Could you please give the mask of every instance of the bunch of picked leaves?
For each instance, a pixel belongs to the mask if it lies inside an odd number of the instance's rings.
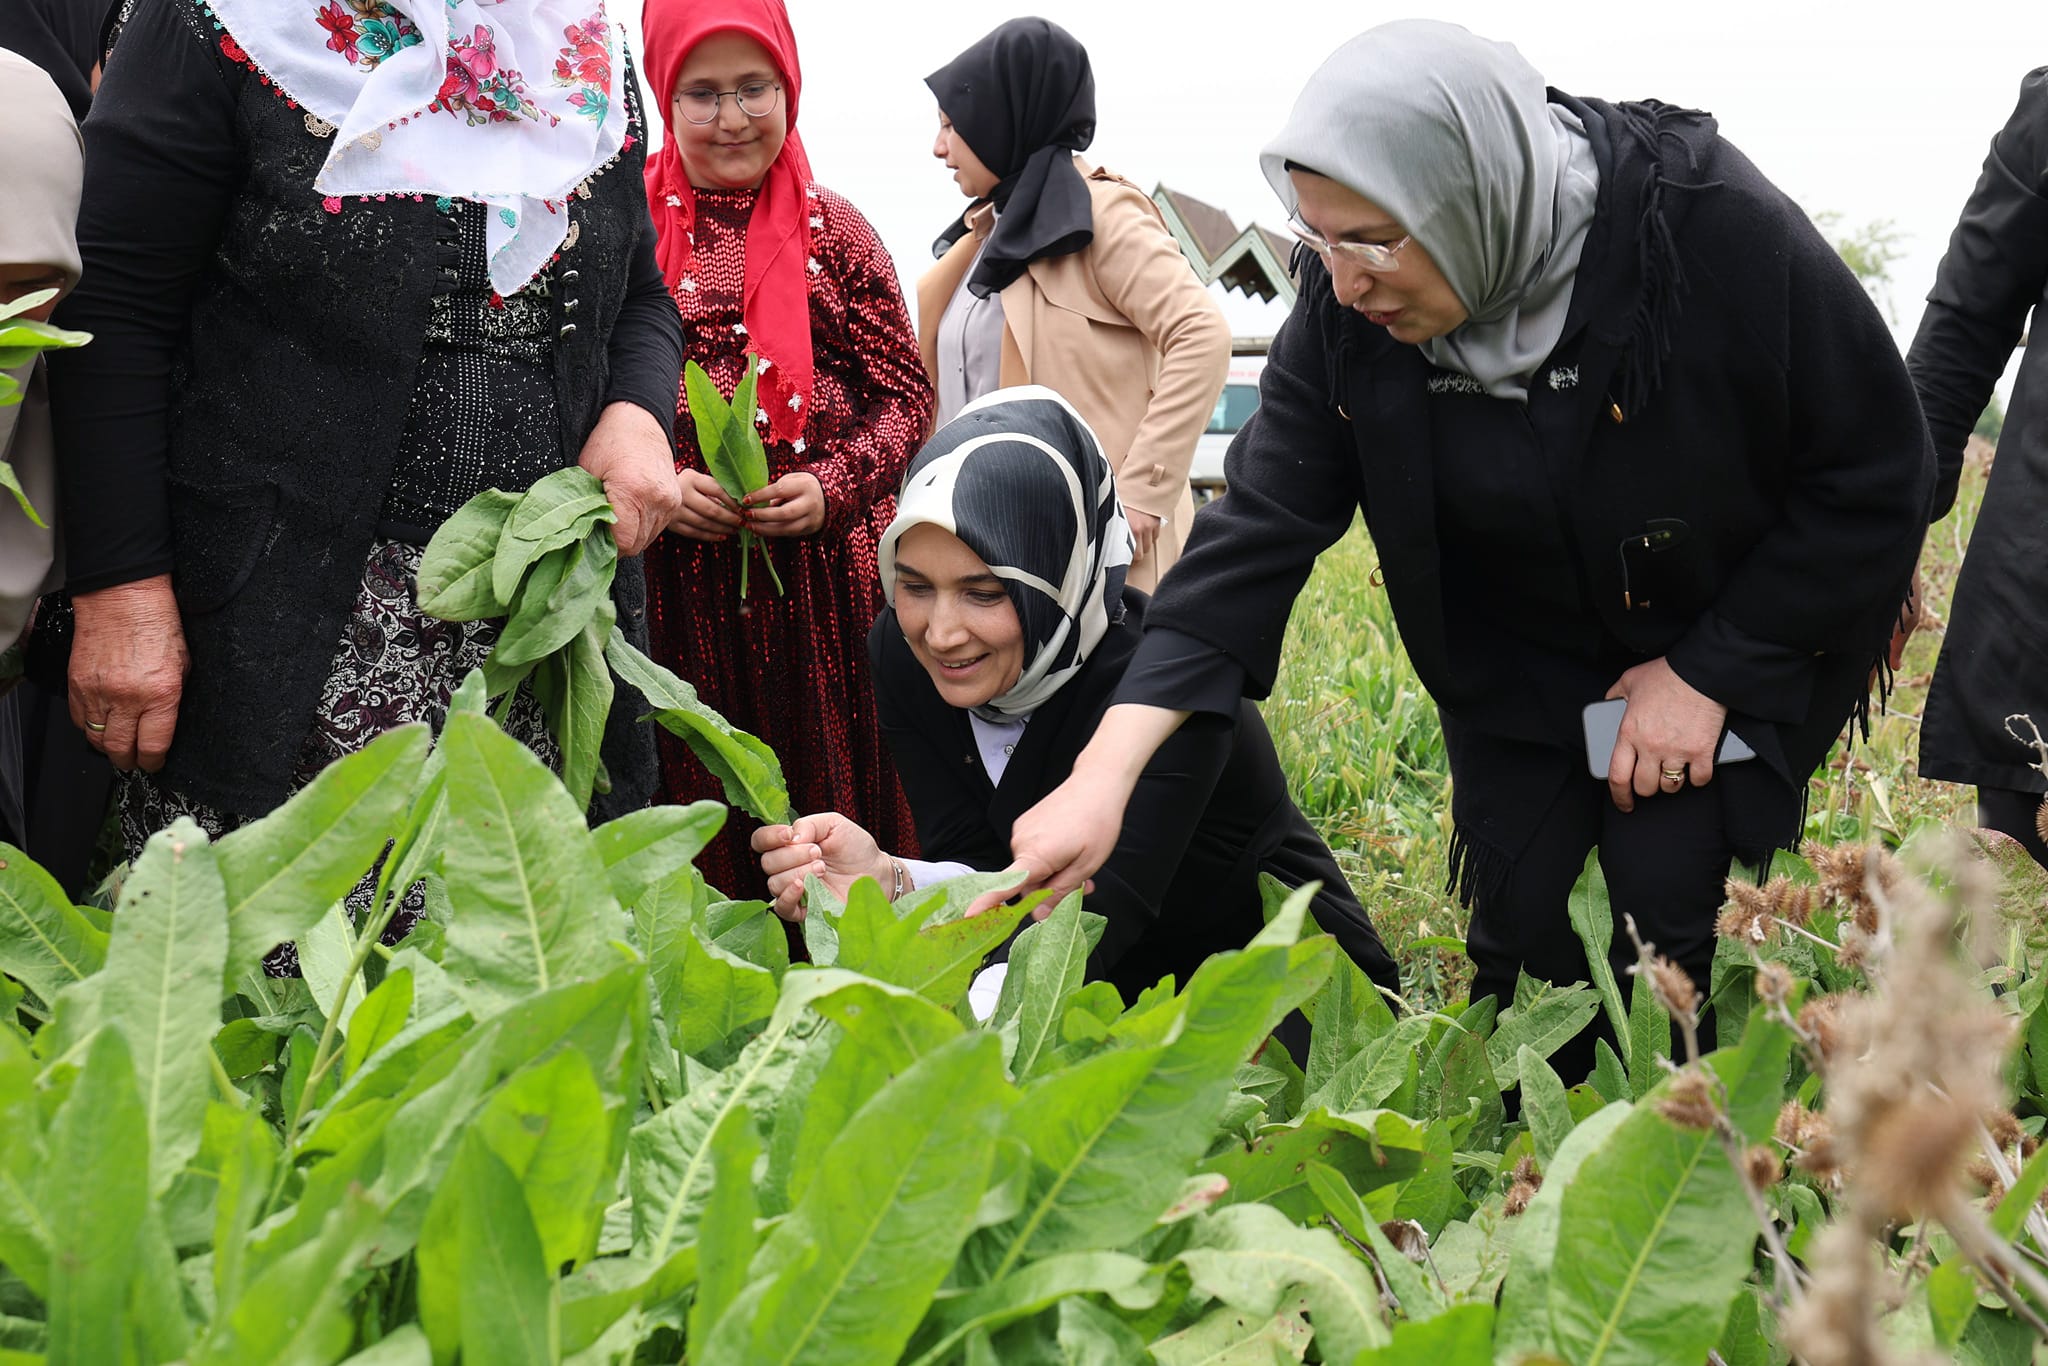
[[[614,693],[614,674],[645,695],[653,719],[680,738],[722,783],[727,801],[771,823],[789,818],[789,800],[778,759],[762,740],[736,728],[699,700],[695,689],[633,646],[618,628],[611,594],[618,549],[609,525],[616,517],[598,479],[579,467],[568,467],[538,481],[523,495],[488,489],[468,502],[442,525],[427,546],[418,574],[417,595],[422,611],[449,622],[504,618],[504,626],[482,673],[502,723],[518,685],[528,681],[562,753],[562,780],[580,805],[587,807],[593,791],[610,791],[599,752]]]
[[[765,448],[757,428],[757,385],[760,366],[757,355],[747,352],[744,373],[729,404],[703,369],[696,361],[686,362],[685,381],[688,403],[707,468],[729,498],[743,507],[748,496],[764,488],[770,480]],[[784,591],[765,540],[744,525],[739,534],[741,600],[748,596],[748,552],[758,549],[779,597]]]
[[[32,292],[10,303],[0,303],[0,407],[22,402],[22,386],[9,372],[22,366],[43,351],[81,347],[91,340],[91,334],[67,330],[23,316],[55,297],[55,289]],[[26,516],[39,527],[47,526],[28,499],[9,462],[0,457],[0,487],[11,493]]]

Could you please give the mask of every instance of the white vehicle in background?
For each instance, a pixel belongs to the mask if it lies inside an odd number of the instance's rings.
[[[1224,491],[1224,458],[1230,442],[1256,409],[1259,401],[1259,378],[1266,364],[1264,355],[1240,355],[1233,357],[1226,381],[1204,432],[1198,439],[1190,471],[1190,480],[1197,506]]]

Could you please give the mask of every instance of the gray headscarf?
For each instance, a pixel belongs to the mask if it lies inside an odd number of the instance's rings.
[[[1261,153],[1262,170],[1291,213],[1298,203],[1284,166],[1289,161],[1329,177],[1388,212],[1427,250],[1470,315],[1467,323],[1420,346],[1435,365],[1471,376],[1492,396],[1526,401],[1528,381],[1562,336],[1576,270],[1595,207],[1599,179],[1590,143],[1578,118],[1548,100],[1544,79],[1514,48],[1435,20],[1403,20],[1373,28],[1342,45],[1308,81],[1281,132]]]

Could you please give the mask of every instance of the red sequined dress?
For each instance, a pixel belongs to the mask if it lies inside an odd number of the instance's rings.
[[[757,557],[750,568],[748,599],[740,602],[738,538],[710,545],[669,531],[646,552],[652,653],[733,723],[760,736],[778,752],[797,812],[840,811],[866,827],[887,851],[915,850],[914,825],[880,732],[867,661],[866,633],[882,606],[875,547],[894,514],[901,474],[927,433],[935,403],[893,263],[870,225],[850,203],[823,187],[812,187],[809,295],[815,374],[809,416],[799,443],[767,442],[771,479],[801,468],[817,476],[826,495],[826,524],[812,537],[767,540],[786,595],[777,597]],[[697,189],[695,202],[694,273],[671,286],[684,324],[686,357],[699,362],[728,397],[738,382],[748,342],[741,319],[745,235],[755,192]],[[746,841],[757,823],[737,810],[698,861],[712,885],[732,898],[766,898],[766,884]],[[663,800],[680,803],[723,796],[720,786],[678,739],[661,734]],[[679,392],[678,467],[704,468],[686,398]]]

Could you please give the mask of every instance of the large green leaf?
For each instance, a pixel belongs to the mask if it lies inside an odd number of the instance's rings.
[[[563,757],[562,782],[579,807],[587,809],[602,767],[601,750],[614,692],[613,677],[603,655],[603,645],[616,619],[616,608],[607,597],[587,624],[562,651],[542,661],[533,676],[534,692]]]
[[[27,1044],[10,1031],[0,1029],[0,1265],[5,1265],[39,1298],[48,1299],[48,1262],[53,1233],[37,1196],[45,1155],[43,1114],[34,1083],[39,1067]]]
[[[59,989],[96,972],[103,964],[109,938],[76,910],[55,880],[18,848],[0,841],[0,970],[24,982],[48,1003]]]
[[[416,598],[422,611],[438,619],[461,622],[503,616],[510,596],[499,596],[493,585],[493,564],[505,523],[521,496],[490,488],[470,499],[436,530],[425,549],[416,578]]]
[[[1023,1267],[1005,1279],[991,1284],[940,1294],[911,1346],[918,1354],[914,1366],[938,1366],[974,1331],[993,1332],[1008,1324],[1036,1314],[1071,1295],[1107,1294],[1126,1308],[1147,1308],[1158,1299],[1162,1288],[1147,1262],[1124,1253],[1099,1251],[1056,1255]]]
[[[693,1245],[684,1247],[651,1271],[632,1258],[607,1258],[588,1264],[562,1284],[561,1347],[566,1359],[581,1360],[575,1355],[593,1347],[625,1317],[641,1306],[661,1306],[679,1297],[695,1283],[698,1272],[697,1248]]]
[[[1018,1222],[1003,1231],[1007,1249],[996,1276],[1007,1274],[1028,1257],[1090,1248],[1121,1247],[1139,1234],[1172,1202],[1205,1149],[1239,1066],[1289,1011],[1319,988],[1330,970],[1333,942],[1321,937],[1312,956],[1297,965],[1288,943],[1257,943],[1247,950],[1215,955],[1200,966],[1177,1005],[1181,1013],[1178,1035],[1166,1044],[1108,1052],[1031,1083],[1013,1118],[1012,1132],[1032,1149],[1034,1164],[1029,1202]]]
[[[492,568],[492,592],[499,602],[512,605],[526,571],[547,556],[577,543],[600,524],[616,521],[600,480],[578,466],[568,466],[537,481],[520,496],[504,520],[502,533],[497,541]]]
[[[1492,1366],[1495,1310],[1490,1303],[1456,1305],[1426,1321],[1395,1324],[1389,1344],[1360,1354],[1353,1366],[1406,1366],[1410,1363],[1427,1362],[1432,1366]]]
[[[901,1352],[961,1249],[989,1176],[1003,1114],[1016,1096],[1003,1075],[1000,1042],[989,1034],[963,1036],[919,1060],[875,1096],[851,1121],[825,1156],[824,1170],[753,1260],[748,1290],[728,1308],[700,1359],[706,1362],[860,1364],[891,1360]]]
[[[1626,1049],[1629,1035],[1626,1005],[1608,957],[1614,935],[1614,919],[1603,874],[1596,849],[1587,855],[1585,865],[1568,898],[1568,916],[1584,947],[1592,980],[1599,992],[1611,1026]]]
[[[1387,1103],[1415,1071],[1419,1051],[1424,1045],[1432,1027],[1431,1017],[1407,1015],[1390,1030],[1367,1040],[1359,1050],[1326,1072],[1322,1085],[1310,1088],[1303,1098],[1303,1110],[1326,1109],[1336,1112],[1375,1108]]]
[[[849,891],[845,909],[838,921],[838,967],[909,988],[944,1006],[959,1000],[988,952],[1003,942],[1034,903],[1030,900],[996,908],[981,916],[928,925],[923,923],[922,906],[910,905],[902,916],[872,879],[862,877]]]
[[[824,1156],[841,1131],[881,1088],[920,1058],[962,1034],[964,1027],[956,1016],[907,989],[854,978],[849,984],[816,999],[815,1009],[840,1027],[841,1035],[812,1078],[797,1113],[782,1112],[795,1123],[784,1125],[771,1159],[772,1180],[780,1185],[789,1204],[799,1201],[824,1168]]]
[[[216,1102],[207,1109],[202,1157],[218,1175],[212,1258],[214,1298],[216,1305],[234,1305],[242,1296],[249,1271],[249,1235],[264,1211],[278,1155],[278,1144],[269,1126],[254,1109],[238,1109]]]
[[[1035,1076],[1040,1062],[1058,1042],[1058,1027],[1071,996],[1084,984],[1087,959],[1101,938],[1107,920],[1082,910],[1079,893],[1066,896],[1045,920],[1027,926],[1010,946],[1007,971],[989,1027],[1001,1031],[1015,1023],[1015,1042],[1010,1060],[1012,1075],[1022,1081]]]
[[[441,741],[448,765],[446,877],[454,910],[444,962],[473,1013],[481,1019],[529,995],[569,981],[600,976],[619,964],[611,941],[619,910],[579,809],[540,759],[481,716],[451,715]]]
[[[227,899],[214,851],[197,825],[184,818],[151,837],[124,886],[104,969],[95,979],[101,1022],[124,1033],[137,1071],[141,1100],[150,1136],[152,1191],[162,1193],[200,1146],[205,1108],[213,1088],[209,1059],[213,1037],[220,1026],[220,982],[228,950]]]
[[[1501,1289],[1496,1350],[1503,1361],[1556,1352],[1549,1305],[1551,1282],[1558,1255],[1558,1233],[1563,1196],[1585,1161],[1630,1116],[1632,1105],[1618,1101],[1584,1118],[1559,1147],[1554,1159],[1545,1169],[1545,1182],[1519,1219],[1509,1269]]]
[[[479,1111],[474,1126],[521,1187],[548,1268],[588,1258],[594,1250],[605,1207],[616,1185],[612,1162],[612,1118],[590,1062],[580,1051],[566,1049],[510,1078]]]
[[[1198,1221],[1191,1247],[1177,1258],[1189,1271],[1197,1289],[1251,1315],[1270,1316],[1293,1293],[1300,1293],[1308,1303],[1323,1359],[1349,1362],[1362,1350],[1387,1344],[1390,1335],[1380,1316],[1378,1291],[1368,1270],[1326,1229],[1304,1229],[1268,1205],[1245,1204],[1228,1207]]]
[[[1613,1366],[1705,1360],[1748,1273],[1758,1230],[1745,1213],[1740,1178],[1713,1132],[1678,1128],[1647,1104],[1636,1108],[1579,1167],[1564,1190],[1547,1297],[1558,1354],[1581,1366]]]
[[[136,1086],[136,1070],[123,1032],[102,1029],[91,1043],[82,1072],[54,1118],[49,1135],[49,1158],[37,1200],[50,1228],[48,1313],[50,1361],[96,1363],[122,1360],[133,1249],[151,1207],[148,1120]]]
[[[616,565],[616,544],[609,531],[600,529],[584,539],[549,553],[518,591],[492,658],[499,668],[533,664],[563,649],[598,620],[602,610],[611,607],[610,593]],[[613,620],[606,619],[596,640],[600,647],[608,634]]]
[[[1427,1320],[1444,1311],[1444,1290],[1433,1277],[1399,1251],[1349,1183],[1333,1168],[1312,1160],[1305,1164],[1309,1184],[1325,1211],[1355,1245],[1370,1248],[1382,1282],[1405,1317],[1412,1321]]]
[[[1303,1360],[1314,1333],[1304,1317],[1305,1304],[1299,1301],[1284,1305],[1272,1316],[1258,1319],[1228,1306],[1219,1307],[1183,1330],[1150,1343],[1151,1359],[1159,1366],[1293,1366]]]
[[[323,1014],[334,1014],[338,1030],[348,1031],[354,1011],[366,995],[361,972],[349,973],[357,943],[354,931],[341,903],[336,903],[297,938],[302,976]]]
[[[230,946],[222,981],[227,992],[272,949],[310,927],[332,904],[346,895],[373,863],[407,811],[430,748],[431,731],[425,724],[408,724],[382,734],[360,751],[334,762],[272,814],[224,836],[216,848],[221,877],[226,887]]]
[[[785,823],[792,815],[787,787],[778,758],[762,740],[736,728],[699,700],[695,689],[640,652],[615,627],[606,646],[606,657],[619,679],[642,692],[656,722],[685,741],[693,753],[722,784],[727,801],[767,823]]]
[[[415,973],[410,967],[387,970],[384,980],[362,1000],[354,1015],[346,1024],[348,1030],[343,1055],[343,1077],[351,1077],[366,1060],[403,1032],[411,1013],[415,994]]]
[[[1672,1034],[1669,1018],[1657,1002],[1649,978],[1638,974],[1632,979],[1627,1057],[1630,1086],[1635,1096],[1644,1096],[1656,1085],[1663,1072],[1659,1060],[1670,1056]]]
[[[763,1033],[750,1041],[735,1063],[693,1087],[682,1100],[651,1116],[632,1131],[629,1148],[634,1253],[648,1265],[664,1263],[673,1252],[692,1241],[709,1195],[711,1176],[709,1138],[728,1113],[745,1106],[759,1123],[771,1124],[789,1080],[825,1023],[808,1008],[816,996],[861,979],[833,969],[787,975],[775,1013]]]
[[[594,828],[591,833],[618,900],[625,906],[635,906],[643,892],[690,864],[724,825],[727,809],[720,803],[706,800],[682,806],[660,805],[629,813]]]
[[[1328,983],[1312,1003],[1312,1030],[1304,1074],[1306,1094],[1319,1093],[1331,1082],[1343,1064],[1395,1028],[1395,1018],[1383,995],[1359,967],[1347,957],[1339,960]]]
[[[551,1363],[559,1356],[559,1286],[543,1258],[543,1250],[518,1181],[480,1134],[466,1135],[427,1213],[417,1251],[420,1320],[439,1362],[451,1360],[459,1349],[464,1362],[519,1363]]]
[[[727,1113],[711,1136],[708,1148],[713,1175],[710,1198],[699,1226],[700,1281],[689,1313],[688,1336],[692,1344],[708,1343],[719,1319],[746,1286],[758,1242],[755,1223],[758,1213],[753,1168],[761,1146],[750,1115],[743,1106]]]
[[[1517,1069],[1520,1080],[1523,1117],[1527,1124],[1537,1160],[1545,1169],[1574,1126],[1568,1096],[1561,1080],[1546,1061],[1525,1043],[1518,1057]]]
[[[349,1192],[322,1223],[317,1236],[276,1259],[253,1280],[236,1304],[217,1313],[208,1343],[196,1356],[196,1366],[238,1366],[245,1362],[275,1363],[279,1366],[325,1366],[341,1357],[355,1335],[351,1301],[361,1281],[360,1268],[377,1244],[381,1211],[358,1190]]]
[[[673,1002],[664,997],[663,1010],[677,1050],[690,1055],[702,1054],[738,1030],[771,1017],[779,994],[774,972],[756,966],[716,946],[705,944],[693,926],[681,932],[683,959]]]
[[[1267,1203],[1300,1220],[1313,1218],[1320,1202],[1308,1183],[1308,1163],[1321,1162],[1340,1172],[1358,1193],[1406,1181],[1419,1171],[1428,1137],[1425,1124],[1385,1109],[1337,1116],[1316,1108],[1290,1124],[1262,1126],[1249,1144],[1234,1144],[1202,1162],[1200,1171],[1222,1176],[1230,1182],[1225,1201]]]
[[[1531,1047],[1538,1058],[1545,1058],[1580,1032],[1601,1009],[1599,992],[1579,984],[1562,987],[1538,982],[1524,974],[1517,988],[1515,1001],[1501,1016],[1487,1043],[1488,1060],[1503,1091],[1521,1083],[1519,1049]]]

